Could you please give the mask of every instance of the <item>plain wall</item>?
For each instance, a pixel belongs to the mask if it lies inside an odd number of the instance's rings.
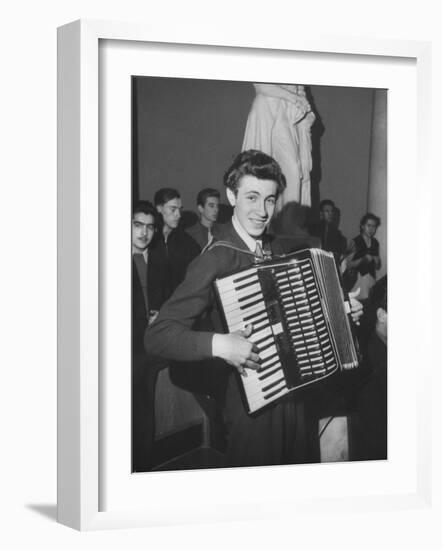
[[[241,148],[247,118],[255,93],[252,83],[146,77],[136,77],[134,81],[134,197],[152,200],[155,191],[162,187],[175,187],[181,192],[184,210],[195,210],[195,196],[201,188],[210,186],[219,189],[225,202],[222,180],[223,173]],[[326,197],[334,200],[341,212],[341,230],[348,239],[358,234],[360,217],[366,212],[369,169],[373,90],[362,88],[313,86],[308,90],[317,119],[312,129],[313,157],[312,186],[312,217],[316,217],[318,201]]]

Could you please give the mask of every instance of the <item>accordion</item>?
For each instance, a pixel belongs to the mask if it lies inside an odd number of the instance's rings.
[[[292,391],[327,378],[335,372],[358,367],[358,356],[349,321],[349,304],[345,301],[333,254],[319,249],[307,249],[272,260],[266,260],[216,280],[215,287],[227,331],[231,332],[242,330],[251,323],[253,331],[249,339],[257,347],[262,367],[258,370],[247,369],[247,377],[241,377],[249,413],[254,412],[279,399]]]

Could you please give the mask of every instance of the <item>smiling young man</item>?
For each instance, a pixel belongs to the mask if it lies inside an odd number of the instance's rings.
[[[257,258],[271,252],[277,254],[287,253],[278,242],[265,234],[273,215],[277,199],[287,183],[277,162],[271,157],[259,151],[249,150],[239,154],[224,176],[227,197],[234,210],[231,222],[225,225],[216,241],[189,265],[186,278],[163,307],[155,323],[145,333],[145,345],[148,353],[170,360],[189,362],[205,361],[206,368],[224,366],[228,377],[223,409],[227,438],[226,466],[247,466],[292,463],[297,461],[296,448],[297,417],[295,400],[289,396],[252,415],[247,413],[243,403],[237,374],[246,375],[248,369],[259,369],[260,359],[256,348],[248,339],[254,327],[248,326],[242,331],[224,334],[216,302],[213,284],[216,278],[252,265]],[[202,318],[207,319],[210,314],[210,321],[200,330],[195,329],[196,323]]]

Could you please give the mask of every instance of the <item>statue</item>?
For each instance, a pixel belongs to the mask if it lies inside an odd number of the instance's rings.
[[[305,206],[311,206],[310,173],[312,167],[311,148],[311,134],[310,130],[315,118],[310,105],[306,97],[304,86],[292,84],[288,85],[254,83],[256,95],[248,117],[242,149],[258,149],[272,156],[278,161],[287,180],[287,187],[279,199],[278,204],[279,211],[286,202],[294,201]]]

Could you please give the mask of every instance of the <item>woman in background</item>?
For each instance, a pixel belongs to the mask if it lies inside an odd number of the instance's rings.
[[[376,281],[376,271],[380,269],[381,265],[379,250],[379,242],[374,236],[381,222],[379,217],[371,213],[367,213],[362,218],[360,222],[360,234],[351,241],[349,249],[349,254],[346,259],[347,276],[343,278],[351,281],[349,290],[352,291],[360,288],[359,300],[366,300],[369,296],[370,291]]]

